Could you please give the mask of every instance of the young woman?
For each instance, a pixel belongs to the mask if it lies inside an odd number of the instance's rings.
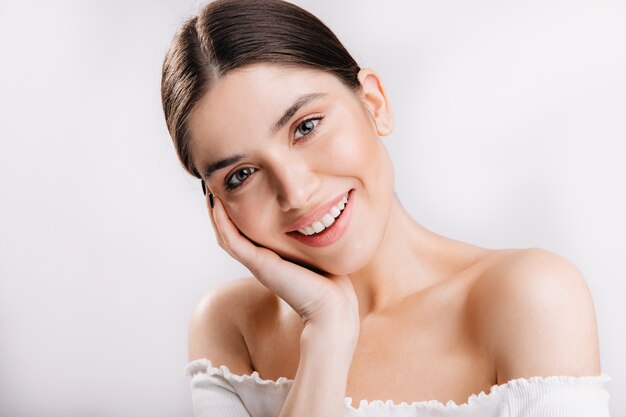
[[[297,6],[278,0],[218,0],[204,7],[198,16],[187,21],[176,35],[163,65],[162,98],[167,125],[185,170],[200,179],[218,244],[254,275],[214,289],[199,302],[190,324],[188,373],[191,377],[195,416],[460,416],[608,416],[608,395],[603,385],[609,378],[601,369],[593,303],[583,277],[571,262],[541,249],[491,250],[446,238],[424,228],[404,209],[394,193],[394,172],[382,140],[393,131],[393,113],[379,74],[358,66],[333,33],[319,20]]]

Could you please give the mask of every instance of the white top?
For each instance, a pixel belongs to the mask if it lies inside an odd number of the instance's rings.
[[[603,384],[611,379],[606,373],[595,376],[559,376],[520,378],[511,380],[504,384],[492,386],[489,393],[472,394],[465,403],[458,405],[450,399],[446,405],[436,400],[396,404],[391,400],[361,401],[356,409],[352,404],[352,398],[346,396],[344,417],[561,417],[609,417],[609,395]],[[191,390],[195,417],[267,417],[278,416],[291,386],[295,381],[282,376],[276,381],[262,379],[256,371],[249,375],[232,374],[227,366],[214,367],[209,359],[199,359],[191,362],[185,367],[185,374],[191,377]]]

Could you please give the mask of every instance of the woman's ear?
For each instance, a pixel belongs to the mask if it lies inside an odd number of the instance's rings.
[[[392,132],[394,124],[393,114],[389,103],[380,77],[373,71],[367,68],[362,68],[359,72],[357,76],[361,86],[360,98],[372,119],[374,123],[379,136],[387,136]]]

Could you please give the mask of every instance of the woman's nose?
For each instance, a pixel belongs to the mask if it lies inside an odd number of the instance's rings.
[[[292,209],[299,209],[307,207],[315,200],[315,196],[319,189],[321,181],[318,174],[312,171],[306,164],[301,161],[294,161],[288,162],[283,160],[275,171],[278,203],[282,211],[288,211]]]

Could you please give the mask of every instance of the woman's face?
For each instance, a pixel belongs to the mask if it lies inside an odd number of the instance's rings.
[[[231,72],[219,79],[196,105],[190,116],[191,154],[194,165],[202,175],[208,189],[222,201],[230,218],[242,233],[257,244],[273,250],[283,257],[335,274],[344,274],[357,271],[372,259],[384,235],[393,197],[393,168],[380,137],[391,132],[393,118],[379,79],[371,70],[363,69],[359,74],[362,88],[359,94],[351,90],[332,74],[312,69],[264,64],[255,64]],[[346,194],[349,198],[343,210],[339,202]],[[324,226],[332,218],[333,222],[319,232],[306,236]]]

